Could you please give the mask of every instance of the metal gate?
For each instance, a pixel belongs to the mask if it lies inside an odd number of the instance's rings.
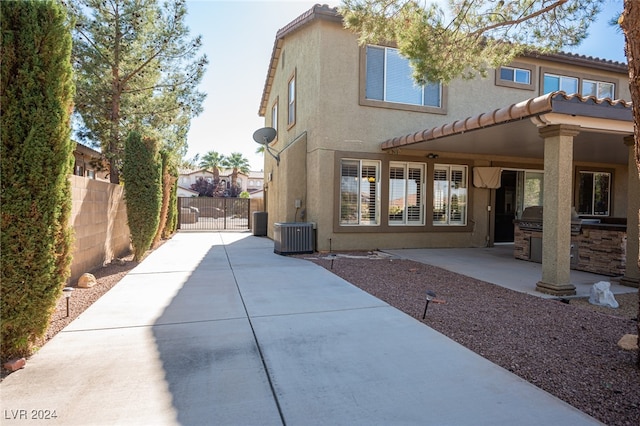
[[[250,199],[240,198],[187,197],[178,197],[178,229],[183,230],[245,230],[250,229]]]

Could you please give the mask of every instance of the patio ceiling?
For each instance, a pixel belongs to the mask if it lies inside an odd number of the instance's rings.
[[[574,160],[584,162],[600,162],[620,164],[628,164],[628,148],[623,142],[624,137],[633,134],[633,122],[630,103],[622,101],[598,100],[593,97],[568,96],[561,92],[555,92],[462,120],[385,141],[382,145],[383,150],[397,149],[447,152],[537,158],[543,159],[544,140],[538,133],[539,128],[546,125],[561,124],[576,125],[581,127],[581,131],[574,139]]]

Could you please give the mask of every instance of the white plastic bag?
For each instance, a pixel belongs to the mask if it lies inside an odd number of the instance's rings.
[[[619,305],[610,289],[610,282],[600,281],[592,286],[590,293],[589,302],[594,305],[604,306],[618,309]]]

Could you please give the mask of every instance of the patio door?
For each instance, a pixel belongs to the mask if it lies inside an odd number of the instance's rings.
[[[539,170],[530,170],[504,169],[501,174],[501,187],[496,190],[495,221],[495,231],[494,240],[496,243],[503,242],[514,242],[514,220],[521,217],[525,208],[532,206],[542,205],[543,195],[543,172]]]

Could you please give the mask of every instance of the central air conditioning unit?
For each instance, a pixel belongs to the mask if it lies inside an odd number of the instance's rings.
[[[274,252],[281,255],[296,254],[306,254],[314,252],[314,223],[293,222],[295,223],[274,223]]]

